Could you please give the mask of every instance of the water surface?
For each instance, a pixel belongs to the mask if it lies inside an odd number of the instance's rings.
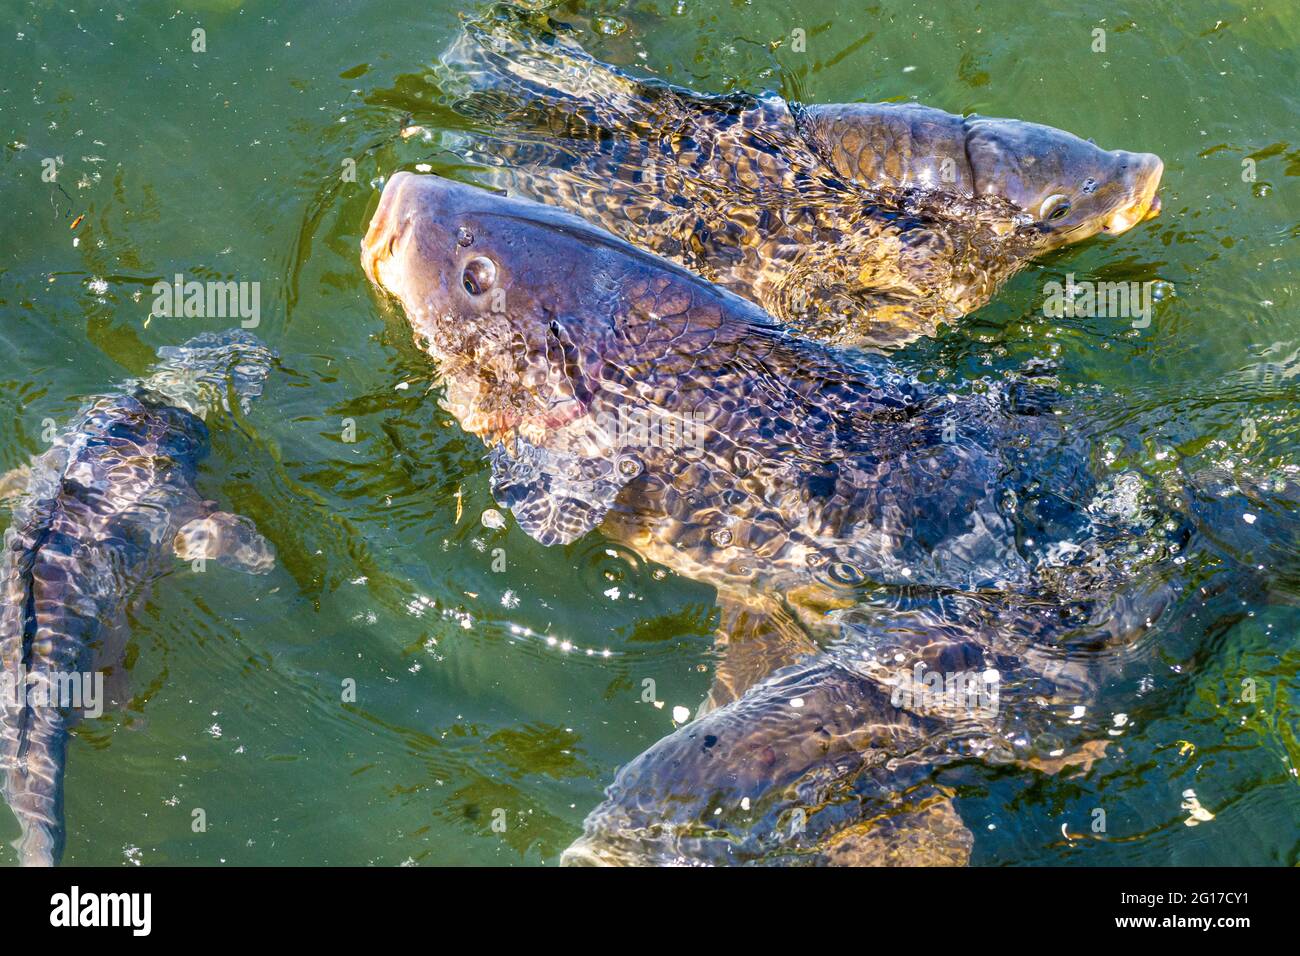
[[[260,282],[261,335],[282,353],[282,366],[240,433],[219,429],[200,487],[255,520],[281,555],[270,577],[181,569],[158,584],[133,621],[131,707],[81,725],[69,752],[68,864],[553,864],[617,767],[673,728],[674,707],[695,708],[709,686],[713,593],[592,537],[547,551],[512,526],[494,531],[479,520],[491,503],[481,449],[437,408],[428,362],[411,346],[401,316],[371,293],[358,265],[358,246],[384,174],[416,164],[470,182],[476,177],[440,140],[465,124],[432,80],[431,68],[458,28],[459,2],[350,2],[326,5],[225,0],[81,4],[3,1],[0,151],[0,469],[40,452],[45,419],[67,420],[83,397],[146,368],[155,349],[226,322],[148,318],[153,282],[174,275]],[[1182,456],[1268,468],[1297,459],[1300,316],[1297,312],[1300,10],[1282,3],[1128,3],[955,4],[651,0],[633,5],[563,3],[594,55],[706,92],[771,88],[809,102],[898,99],[1056,124],[1108,146],[1157,152],[1166,162],[1163,215],[1119,238],[1067,251],[1021,272],[985,310],[901,356],[919,374],[956,379],[994,378],[1034,357],[1056,360],[1064,386],[1091,410],[1099,448],[1147,468]],[[1150,696],[1108,701],[1118,746],[1086,776],[1067,779],[966,765],[949,774],[961,815],[976,834],[974,864],[1296,863],[1300,860],[1299,613],[1282,603],[1258,604],[1228,627],[1155,634]],[[1079,279],[1160,280],[1170,289],[1145,330],[1116,319],[1042,317],[1043,284],[1071,272]],[[395,135],[409,114],[438,134],[431,143]],[[1187,827],[1186,790],[1216,817]],[[42,159],[61,158],[55,185],[42,180]],[[1097,807],[1107,811],[1107,833],[1090,834]],[[792,30],[806,30],[806,52],[791,51]],[[1259,688],[1255,703],[1240,700],[1246,678]],[[206,52],[191,50],[193,29],[205,30]],[[1094,29],[1106,30],[1106,52],[1093,52]],[[205,811],[207,832],[192,832],[194,810]],[[662,708],[641,701],[648,679]],[[0,841],[18,832],[4,814]]]

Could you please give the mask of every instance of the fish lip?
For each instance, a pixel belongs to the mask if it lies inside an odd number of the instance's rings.
[[[1164,171],[1163,161],[1154,154],[1136,154],[1138,169],[1134,175],[1134,182],[1140,185],[1132,202],[1111,214],[1104,222],[1104,231],[1113,236],[1118,236],[1139,224],[1158,216],[1163,206],[1158,192]]]

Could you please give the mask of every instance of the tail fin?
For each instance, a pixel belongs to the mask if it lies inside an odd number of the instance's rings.
[[[63,816],[63,779],[68,736],[65,717],[55,708],[28,708],[14,723],[6,719],[3,734],[3,796],[20,824],[21,834],[12,844],[18,851],[20,864],[24,866],[54,866],[60,861],[64,848],[65,834]]]
[[[441,59],[441,68],[462,91],[510,93],[521,103],[581,105],[592,109],[608,109],[624,98],[638,95],[639,81],[593,58],[580,47],[566,26],[539,12],[499,4],[485,17],[466,21],[464,30]]]
[[[235,403],[246,415],[252,401],[258,397],[278,355],[251,333],[242,329],[232,329],[217,333],[203,333],[178,346],[165,346],[158,351],[159,361],[148,376],[132,384],[159,397],[164,403],[185,409],[201,418],[218,406],[229,411]]]

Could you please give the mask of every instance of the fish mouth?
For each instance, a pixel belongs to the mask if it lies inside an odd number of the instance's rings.
[[[393,174],[384,186],[378,206],[370,221],[366,234],[361,243],[361,262],[363,270],[370,282],[379,288],[388,290],[380,268],[384,262],[390,260],[403,223],[398,220],[398,211],[402,205],[401,195],[415,177],[410,172],[400,171]]]
[[[1158,192],[1164,168],[1162,160],[1153,154],[1137,154],[1136,167],[1133,178],[1135,199],[1114,212],[1104,220],[1103,231],[1111,235],[1120,235],[1142,222],[1152,219],[1159,215],[1162,205]]]

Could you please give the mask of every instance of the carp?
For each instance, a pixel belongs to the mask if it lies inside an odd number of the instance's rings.
[[[214,408],[246,407],[261,393],[275,354],[248,331],[200,334],[182,345],[160,348],[158,363],[146,377],[129,381],[119,390],[91,399],[54,440],[51,448],[5,483],[14,500],[12,524],[5,533],[0,596],[0,673],[6,688],[0,710],[0,792],[22,827],[15,844],[22,865],[58,864],[64,847],[63,781],[69,730],[80,713],[102,707],[103,669],[120,688],[127,612],[178,560],[209,560],[260,575],[274,567],[274,550],[248,519],[220,510],[196,489],[198,465],[209,452],[209,434],[204,419]]]
[[[916,103],[797,104],[770,94],[704,95],[654,79],[640,79],[589,56],[562,23],[544,14],[502,6],[493,15],[471,22],[437,66],[435,81],[476,126],[449,139],[455,152],[489,168],[489,184],[565,209],[752,301],[805,335],[835,344],[882,348],[900,345],[978,309],[1031,258],[1102,234],[1117,236],[1159,213],[1163,163],[1155,154],[1105,149],[1063,130],[1015,119],[960,116]]]

